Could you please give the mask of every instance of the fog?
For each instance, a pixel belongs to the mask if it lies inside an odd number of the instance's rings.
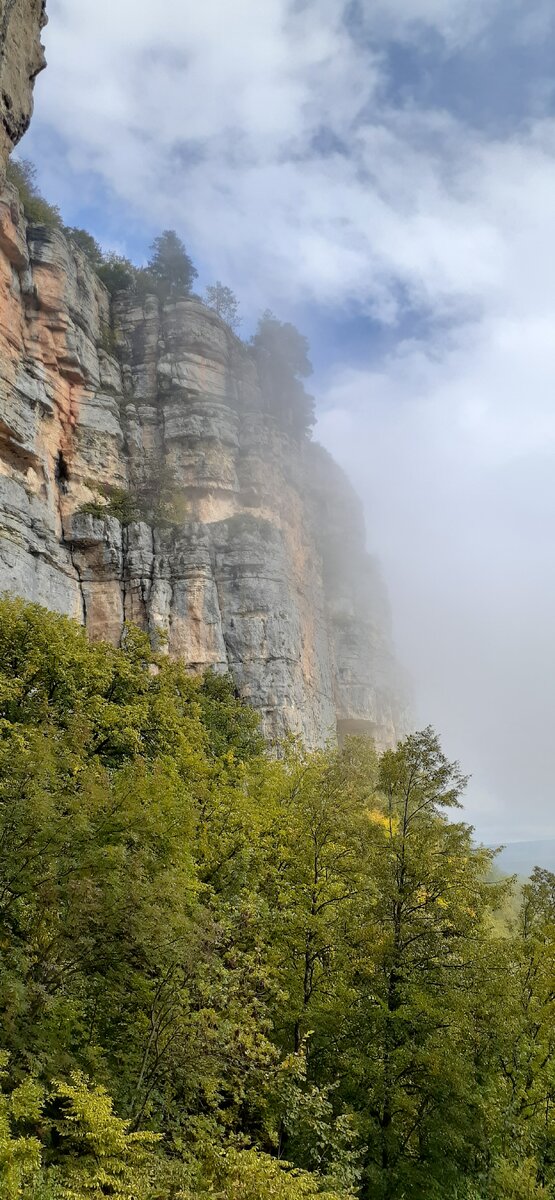
[[[472,773],[466,813],[487,840],[553,836],[555,822],[552,812],[552,729],[555,706],[555,635],[553,629],[554,573],[552,543],[555,497],[555,462],[547,447],[499,458],[485,454],[481,423],[469,430],[464,413],[451,399],[449,381],[442,377],[432,397],[420,402],[384,401],[379,380],[346,377],[329,390],[330,409],[321,419],[320,434],[348,470],[365,502],[370,540],[380,556],[390,593],[398,653],[411,678],[415,724],[432,723],[441,734],[445,748]]]
[[[184,238],[206,283],[220,277],[240,296],[246,333],[262,307],[311,330],[319,418],[316,434],[346,468],[365,503],[370,548],[379,555],[389,590],[399,658],[411,676],[415,724],[435,724],[447,751],[472,775],[466,813],[487,840],[555,836],[551,755],[555,669],[553,528],[555,511],[555,128],[553,82],[554,12],[544,0],[263,0],[208,0],[201,6],[139,0],[50,0],[46,39],[49,70],[37,80],[35,120],[21,150],[36,162],[44,194],[61,205],[67,223],[85,225],[107,246],[143,259],[153,232],[173,225]]]

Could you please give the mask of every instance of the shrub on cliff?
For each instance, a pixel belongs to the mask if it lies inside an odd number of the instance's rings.
[[[128,258],[114,253],[103,254],[102,261],[95,268],[99,277],[105,285],[112,296],[119,292],[126,291],[134,287],[137,274],[137,270]]]
[[[105,252],[93,236],[84,229],[76,227],[64,227],[64,232],[70,239],[84,253],[93,269],[113,296],[122,291],[127,291],[135,286],[138,271],[128,258],[112,252]]]
[[[98,271],[104,260],[103,252],[99,244],[93,236],[83,228],[64,226],[64,233],[84,254],[95,271]]]
[[[60,212],[57,206],[48,203],[41,194],[36,181],[37,172],[35,167],[28,159],[10,159],[7,166],[7,180],[14,185],[18,191],[27,221],[32,224],[44,225],[50,228],[61,229],[62,225]]]
[[[188,511],[187,501],[173,469],[167,463],[158,461],[155,456],[152,461],[146,461],[144,476],[127,489],[112,485],[87,481],[87,485],[95,494],[93,499],[82,504],[79,511],[100,518],[110,516],[117,518],[123,526],[138,521],[144,521],[159,528],[180,524],[187,519]]]

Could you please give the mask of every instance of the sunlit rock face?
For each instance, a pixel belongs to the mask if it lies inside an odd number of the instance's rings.
[[[4,167],[9,154],[28,128],[32,111],[33,81],[45,65],[44,51],[40,41],[40,31],[46,22],[44,0],[0,0],[0,171]]]
[[[262,393],[251,354],[215,313],[193,298],[163,305],[153,296],[138,304],[125,295],[111,307],[108,295],[83,255],[58,232],[26,225],[15,192],[7,185],[0,198],[0,556],[2,587],[84,621],[93,637],[118,642],[125,620],[140,625],[195,671],[211,668],[232,671],[239,692],[259,710],[269,737],[293,731],[312,746],[349,729],[373,733],[381,744],[392,743],[399,720],[399,701],[383,591],[374,564],[365,551],[361,508],[340,469],[310,438],[286,433]],[[134,496],[158,478],[172,480],[175,515],[158,520],[137,513],[123,522],[109,510],[103,517],[80,510],[108,487]]]
[[[26,224],[16,190],[0,183],[0,587],[83,621],[92,638],[119,642],[125,621],[136,623],[192,670],[232,671],[239,693],[256,707],[270,739],[293,731],[311,747],[349,731],[371,733],[382,746],[393,743],[400,718],[397,677],[390,644],[387,610],[376,567],[366,553],[361,507],[338,466],[306,436],[289,432],[263,393],[251,353],[215,313],[193,298],[162,305],[152,296],[139,303],[126,296],[113,303],[83,254],[58,231]],[[39,33],[45,17],[41,0],[4,0],[0,9],[0,167],[28,124],[32,103],[32,80],[44,63]],[[99,513],[98,497],[119,488],[120,510],[113,503]],[[144,511],[122,501],[151,494]],[[157,512],[157,492],[166,502]]]

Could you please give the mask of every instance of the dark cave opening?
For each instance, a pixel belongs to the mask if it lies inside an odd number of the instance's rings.
[[[55,465],[55,478],[58,488],[64,493],[68,491],[69,475],[68,466],[62,451],[58,449]]]

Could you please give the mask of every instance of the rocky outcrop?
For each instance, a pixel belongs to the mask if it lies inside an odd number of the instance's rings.
[[[252,355],[217,315],[193,298],[162,305],[152,296],[140,303],[125,295],[115,305],[80,250],[55,229],[27,226],[16,191],[6,183],[0,186],[0,587],[83,621],[92,637],[119,641],[125,621],[136,623],[192,670],[231,670],[239,692],[258,709],[270,738],[292,730],[312,746],[350,730],[371,732],[380,744],[392,744],[399,722],[400,704],[385,601],[376,566],[366,553],[361,507],[342,473],[320,446],[285,427],[261,385]],[[32,82],[44,63],[39,31],[45,21],[43,0],[0,0],[0,180],[8,153],[27,128],[32,108]]]
[[[9,154],[28,128],[32,111],[33,81],[45,65],[44,51],[40,41],[40,31],[46,22],[45,0],[0,0],[0,173],[4,167]]]
[[[193,669],[232,670],[239,692],[259,710],[270,737],[292,730],[314,746],[338,731],[368,729],[384,744],[393,741],[399,706],[385,602],[376,567],[365,551],[361,508],[341,471],[318,445],[283,428],[260,388],[255,362],[245,347],[214,312],[193,298],[162,305],[152,296],[139,304],[126,295],[111,307],[108,295],[81,252],[58,231],[26,226],[16,193],[8,185],[0,198],[0,559],[3,587],[85,621],[92,637],[119,641],[125,620],[137,623]],[[113,495],[103,510],[97,497]]]

